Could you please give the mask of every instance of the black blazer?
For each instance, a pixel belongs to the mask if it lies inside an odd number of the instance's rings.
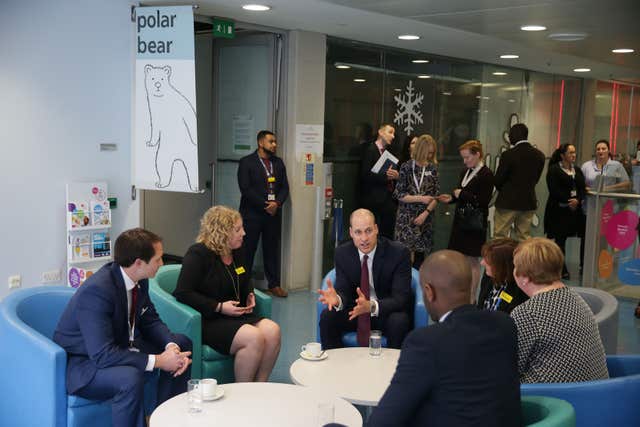
[[[584,236],[586,219],[581,207],[586,195],[586,189],[585,178],[582,171],[579,167],[574,167],[575,177],[573,178],[563,171],[559,164],[549,165],[546,181],[549,192],[544,218],[544,229],[547,236],[552,237],[571,236],[573,235]],[[575,189],[579,204],[576,210],[572,210],[566,205],[571,195],[572,189]]]
[[[393,203],[392,193],[389,189],[387,183],[386,173],[380,173],[376,174],[370,171],[381,155],[375,141],[367,145],[363,152],[360,167],[360,178],[361,202],[364,207],[373,207],[382,205],[386,203]]]
[[[268,191],[267,182],[267,175],[256,150],[255,152],[242,158],[239,164],[237,176],[241,194],[241,198],[239,210],[243,217],[248,214],[268,215],[264,209],[267,198]],[[273,166],[273,173],[276,179],[274,186],[276,196],[276,200],[280,206],[287,200],[289,193],[289,186],[285,166],[282,160],[276,156],[271,156],[270,160]],[[280,208],[277,213],[281,213]]]
[[[513,298],[509,303],[506,300],[500,299],[497,309],[509,315],[513,309],[520,304],[529,299],[529,297],[517,286],[516,282],[512,280],[507,282],[507,286],[505,292]],[[481,281],[480,290],[477,307],[484,310],[485,301],[489,295],[491,290],[494,286],[492,278],[484,274]]]
[[[499,192],[495,204],[496,208],[520,211],[529,211],[537,209],[537,200],[535,190],[536,185],[544,168],[545,157],[542,152],[526,141],[517,145],[501,154],[498,168],[495,175],[495,186]]]
[[[378,235],[378,240],[372,266],[373,281],[379,306],[379,316],[384,317],[393,312],[410,312],[412,299],[410,254],[407,248],[400,244]],[[357,296],[357,289],[360,283],[361,267],[358,250],[352,241],[339,245],[335,252],[336,281],[334,286],[343,303],[343,310],[349,310],[354,307]]]
[[[386,426],[410,426],[449,427],[453,426],[512,427],[521,426],[520,387],[517,366],[517,332],[513,320],[503,313],[480,310],[470,305],[464,305],[453,310],[443,322],[412,331],[404,341],[396,371],[390,385],[370,417],[367,425],[371,427]]]

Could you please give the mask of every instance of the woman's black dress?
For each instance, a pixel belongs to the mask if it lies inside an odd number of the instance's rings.
[[[174,294],[177,300],[190,306],[202,313],[202,341],[220,353],[229,354],[232,342],[238,330],[245,324],[254,324],[262,318],[254,314],[246,314],[238,317],[234,317],[215,312],[218,303],[233,300],[239,300],[241,306],[245,306],[248,294],[253,292],[248,272],[244,265],[243,257],[241,249],[233,251],[233,263],[229,266],[225,266],[219,255],[209,249],[202,243],[198,243],[191,246],[184,257],[182,267]]]

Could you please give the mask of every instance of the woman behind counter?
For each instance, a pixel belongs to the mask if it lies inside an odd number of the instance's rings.
[[[184,257],[182,267],[174,294],[177,300],[190,306],[199,311],[202,316],[202,341],[219,352],[235,356],[234,367],[236,382],[267,381],[280,351],[280,328],[276,323],[268,319],[258,317],[253,312],[255,305],[255,296],[245,266],[241,247],[245,233],[239,212],[224,206],[213,206],[204,214],[196,243],[190,247]]]

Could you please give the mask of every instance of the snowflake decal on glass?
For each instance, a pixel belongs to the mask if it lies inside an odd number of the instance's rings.
[[[398,125],[406,124],[407,125],[403,128],[409,137],[414,129],[413,125],[423,123],[423,115],[419,108],[425,96],[421,92],[415,91],[411,80],[409,83],[404,94],[394,96],[397,105],[397,109],[395,113],[394,122]]]

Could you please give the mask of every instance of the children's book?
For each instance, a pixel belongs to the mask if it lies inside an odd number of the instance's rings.
[[[77,261],[78,260],[86,260],[91,258],[91,244],[91,233],[77,233],[72,236],[73,239],[72,244],[72,259]]]
[[[110,236],[108,232],[93,232],[93,256],[94,258],[110,256],[111,255],[110,244]]]
[[[68,210],[71,214],[71,224],[72,228],[84,227],[90,225],[90,220],[88,206],[86,202],[68,202]]]
[[[90,203],[92,219],[92,225],[110,225],[110,220],[109,201],[91,201]]]

